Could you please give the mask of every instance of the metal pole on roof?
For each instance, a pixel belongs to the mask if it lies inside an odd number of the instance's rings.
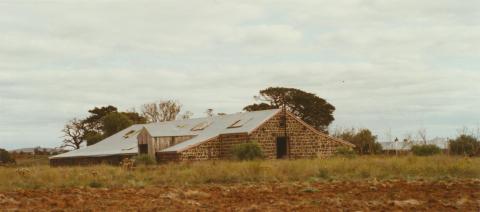
[[[286,96],[284,92],[283,97],[283,116],[284,128],[284,132],[285,140],[287,143],[287,149],[288,157],[290,157],[290,143],[288,139],[287,128],[287,119],[286,102]]]

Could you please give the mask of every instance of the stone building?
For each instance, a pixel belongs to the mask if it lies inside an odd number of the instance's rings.
[[[130,157],[139,154],[148,154],[156,158],[158,162],[183,161],[214,160],[231,158],[231,149],[235,145],[247,142],[257,142],[260,146],[267,159],[291,158],[289,159],[325,157],[331,156],[339,146],[353,147],[353,145],[345,141],[331,137],[318,131],[292,114],[279,109],[261,111],[240,113],[202,118],[138,125],[134,125],[92,146],[55,156],[50,158],[51,165],[68,165],[106,163],[117,163],[126,157]]]

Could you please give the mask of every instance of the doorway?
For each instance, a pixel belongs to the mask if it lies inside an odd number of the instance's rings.
[[[277,155],[277,159],[281,159],[286,157],[287,155],[287,138],[285,137],[277,137],[276,144]]]

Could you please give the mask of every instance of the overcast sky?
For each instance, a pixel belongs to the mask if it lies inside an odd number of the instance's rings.
[[[87,110],[96,106],[114,105],[124,110],[160,99],[177,99],[197,117],[204,116],[205,109],[214,108],[216,112],[235,113],[253,101],[253,96],[261,89],[271,86],[288,86],[315,93],[335,106],[335,121],[331,127],[363,127],[372,129],[383,141],[387,139],[386,132],[390,129],[393,137],[403,138],[408,133],[415,134],[418,129],[426,128],[428,137],[453,137],[464,125],[475,130],[480,122],[480,1],[476,0],[388,0],[359,0],[337,1],[305,0],[299,1],[261,0],[243,1],[204,0],[200,1],[51,1],[1,0],[0,5],[0,148],[10,149],[35,146],[55,147],[61,144],[61,129],[70,118],[87,116]]]

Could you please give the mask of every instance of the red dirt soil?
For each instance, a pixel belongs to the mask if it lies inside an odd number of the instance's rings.
[[[210,185],[175,187],[173,186],[141,188],[97,189],[86,188],[80,189],[25,190],[0,192],[0,211],[26,210],[39,211],[45,210],[72,211],[340,211],[441,211],[480,211],[480,180],[465,180],[450,182],[427,182],[417,181],[413,182],[397,181],[375,182],[356,182],[289,183],[255,184]]]

